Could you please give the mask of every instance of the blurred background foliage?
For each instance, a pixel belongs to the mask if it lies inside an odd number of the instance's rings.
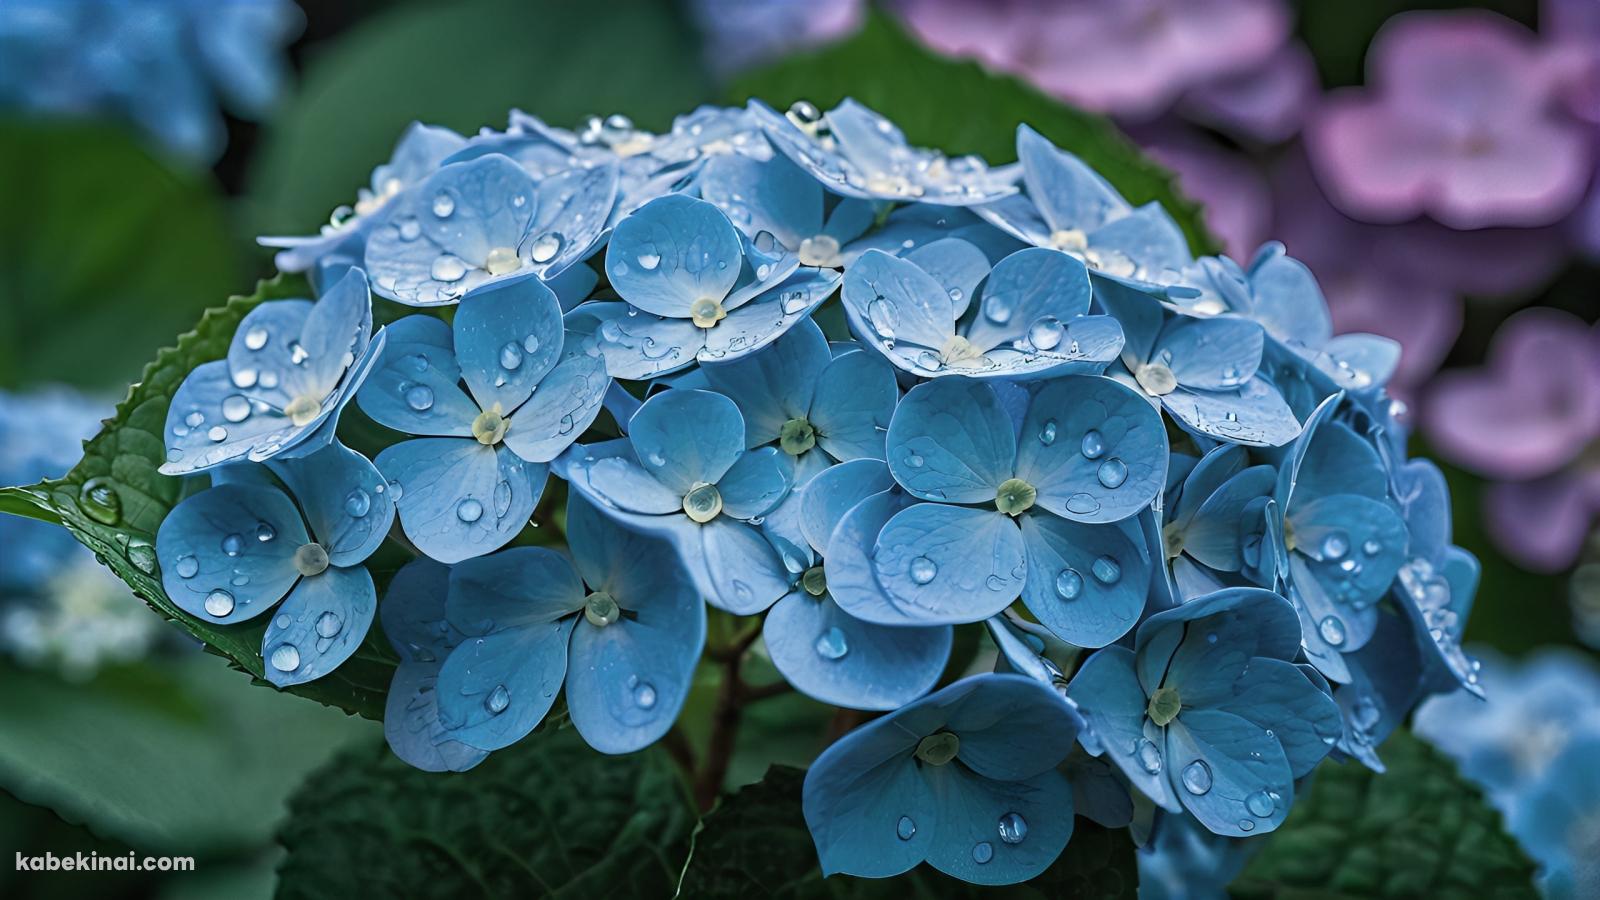
[[[730,75],[705,57],[695,17],[711,3],[621,0],[598,7],[552,0],[468,0],[444,4],[413,0],[302,0],[303,28],[286,49],[292,72],[287,92],[260,122],[228,117],[226,150],[210,166],[185,162],[116,123],[0,112],[0,390],[19,393],[62,382],[85,392],[107,412],[157,348],[189,328],[202,310],[272,274],[271,254],[253,243],[258,234],[309,234],[339,205],[349,203],[408,122],[416,119],[470,133],[518,108],[558,125],[576,126],[586,115],[624,113],[642,128],[661,129],[699,103],[808,99],[825,107],[850,94],[898,120],[913,141],[1002,162],[1012,159],[1012,128],[1023,119],[1081,153],[1139,202],[1171,190],[1167,172],[1125,159],[1125,139],[1109,120],[1060,105],[1013,78],[990,79],[975,63],[936,64],[896,26],[876,19],[863,38],[832,53],[825,67],[799,61]],[[170,635],[139,660],[122,660],[91,673],[13,659],[0,665],[0,846],[36,851],[173,852],[200,857],[199,876],[144,875],[31,877],[0,867],[0,894],[11,899],[76,895],[92,877],[98,896],[265,896],[274,888],[277,841],[291,794],[305,777],[344,749],[357,754],[382,739],[374,725],[252,684]],[[1534,572],[1516,564],[1495,545],[1481,515],[1485,479],[1442,460],[1456,504],[1456,541],[1483,561],[1483,579],[1466,638],[1514,656],[1546,644],[1577,645],[1568,601],[1572,571]],[[1306,0],[1292,5],[1295,38],[1309,50],[1324,88],[1362,84],[1369,47],[1386,20],[1406,10],[1461,7],[1437,0]],[[1445,369],[1482,365],[1499,324],[1518,309],[1549,305],[1593,323],[1600,313],[1600,270],[1573,258],[1531,289],[1487,303],[1468,297],[1459,336],[1442,359]],[[760,707],[760,720],[744,730],[736,783],[757,781],[767,762],[805,764],[816,748],[802,745],[827,726],[820,706],[797,696]],[[1531,28],[1541,24],[1534,2],[1475,3]],[[692,695],[684,720],[699,721],[710,701],[708,688]],[[1196,251],[1211,252],[1215,238],[1191,227]]]

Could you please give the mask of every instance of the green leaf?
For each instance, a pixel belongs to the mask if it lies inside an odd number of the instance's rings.
[[[161,350],[97,436],[85,444],[84,456],[65,477],[30,486],[0,489],[0,512],[25,504],[38,510],[37,518],[55,517],[150,606],[259,681],[264,671],[259,649],[266,620],[227,627],[206,623],[184,612],[164,594],[153,543],[158,526],[179,499],[184,481],[158,473],[166,454],[163,433],[170,398],[193,367],[225,356],[235,328],[246,313],[267,299],[309,295],[306,283],[295,275],[261,282],[253,296],[231,298],[225,305],[207,310],[194,330],[180,337],[175,347]],[[292,692],[373,719],[381,719],[388,685],[396,662],[375,628],[356,655],[323,679],[288,689]]]
[[[286,809],[286,799],[303,778],[346,743],[376,738],[376,726],[338,712],[249,687],[243,680],[224,676],[222,660],[202,654],[189,654],[177,659],[120,666],[104,670],[88,683],[70,684],[43,672],[0,666],[0,723],[0,789],[30,803],[45,807],[103,837],[127,842],[140,850],[195,855],[253,852],[266,846]]]
[[[1107,830],[1080,817],[1075,823],[1073,837],[1057,862],[1033,881],[1004,888],[981,888],[946,876],[925,865],[890,879],[863,879],[840,875],[823,878],[800,805],[805,772],[785,766],[771,766],[763,780],[725,798],[704,820],[694,836],[692,851],[680,882],[678,897],[699,900],[739,900],[750,897],[782,898],[786,900],[824,900],[828,898],[887,900],[998,897],[1032,900],[1051,898],[1133,898],[1137,881],[1134,849],[1126,829]]]
[[[1334,898],[1411,897],[1536,898],[1535,868],[1476,785],[1462,778],[1451,759],[1407,731],[1396,732],[1379,750],[1388,770],[1382,776],[1354,763],[1321,765],[1309,790],[1298,797],[1287,822],[1271,835],[1229,890],[1236,898],[1290,900],[1315,897]]]
[[[473,0],[464,3],[403,3],[340,36],[336,42],[311,47],[300,90],[270,127],[251,178],[256,221],[265,233],[311,234],[335,206],[353,202],[356,187],[367,185],[372,168],[385,161],[405,126],[414,119],[471,134],[486,125],[504,129],[508,111],[515,106],[557,125],[574,126],[587,114],[624,113],[643,127],[661,128],[711,95],[691,32],[670,5],[650,0],[619,0],[605,4],[602,28],[591,5],[560,0]]]
[[[677,772],[663,754],[653,749],[625,756],[607,756],[590,749],[573,730],[548,731],[499,752],[468,773],[433,774],[411,769],[382,746],[344,753],[308,781],[291,802],[292,815],[279,837],[289,853],[280,871],[279,898],[428,897],[669,897],[694,819],[693,807]]]
[[[1221,244],[1205,230],[1199,206],[1179,194],[1169,173],[1148,160],[1107,119],[1067,107],[1011,77],[991,75],[976,64],[940,57],[917,44],[886,17],[874,14],[855,38],[816,53],[801,55],[736,80],[724,99],[739,104],[753,96],[781,110],[803,98],[826,110],[850,96],[894,120],[912,143],[935,147],[952,154],[979,154],[994,165],[1014,161],[1016,125],[1026,123],[1061,147],[1075,153],[1118,188],[1134,205],[1159,200],[1184,230],[1195,253],[1217,253]]]
[[[66,382],[89,388],[111,389],[131,381],[148,352],[192,321],[195,313],[239,283],[236,257],[219,194],[209,176],[173,173],[146,153],[126,130],[108,126],[11,121],[0,123],[0,191],[9,213],[0,219],[0,385],[11,389],[27,381]]]

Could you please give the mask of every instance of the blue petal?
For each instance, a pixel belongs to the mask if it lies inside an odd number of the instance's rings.
[[[417,557],[400,569],[391,580],[379,609],[379,616],[386,636],[400,658],[402,665],[438,663],[464,638],[446,619],[446,603],[449,587],[450,568],[425,557]]]
[[[744,418],[746,446],[754,447],[777,440],[784,423],[792,419],[806,419],[820,374],[832,359],[826,339],[813,321],[805,320],[766,348],[732,363],[702,369],[711,389],[733,398]]]
[[[979,313],[967,331],[967,337],[982,351],[1023,338],[1040,351],[1054,351],[1065,337],[1059,326],[1088,312],[1092,293],[1087,270],[1080,261],[1064,253],[1037,247],[1017,251],[996,264],[985,285]]]
[[[723,513],[736,519],[754,519],[766,514],[779,504],[788,493],[792,483],[792,477],[786,459],[777,448],[766,447],[744,452],[716,483],[723,502]]]
[[[864,254],[845,271],[842,297],[854,333],[883,352],[900,343],[908,343],[937,353],[954,334],[954,315],[951,297],[935,277],[909,261],[873,250]]]
[[[253,308],[238,325],[231,340],[227,358],[228,368],[236,377],[238,384],[251,390],[253,396],[280,409],[310,386],[308,375],[295,360],[305,358],[291,350],[307,337],[306,325],[314,305],[307,300],[269,300]]]
[[[1163,683],[1178,689],[1186,706],[1209,706],[1232,694],[1234,680],[1258,657],[1293,660],[1300,640],[1300,624],[1290,603],[1274,593],[1254,588],[1230,588],[1190,601],[1177,608],[1152,617],[1141,624],[1136,641],[1141,678],[1150,692]],[[1160,652],[1173,633],[1179,635],[1179,642],[1168,659]]]
[[[817,181],[782,154],[776,154],[768,161],[759,161],[738,152],[716,155],[705,163],[696,181],[702,198],[718,207],[747,234],[770,233],[789,249],[797,249],[802,241],[820,233],[823,225],[823,191]]]
[[[1073,794],[1064,775],[1051,769],[1023,781],[1009,782],[994,781],[952,765],[923,769],[939,804],[939,830],[927,852],[927,861],[933,868],[970,883],[988,885],[1018,884],[1039,875],[1057,859],[1071,837],[1073,826]],[[1012,844],[1000,838],[1000,822],[1014,815],[1026,823],[1025,838]]]
[[[374,465],[363,456],[336,442],[306,457],[276,461],[271,466],[299,502],[311,535],[328,552],[330,563],[335,566],[353,566],[363,561],[377,549],[387,535],[395,517],[394,501],[384,478]]]
[[[541,279],[553,280],[595,252],[604,236],[609,217],[616,203],[619,179],[617,166],[608,161],[597,165],[576,167],[547,177],[537,184],[538,206],[536,215],[519,249]]]
[[[920,385],[910,390],[895,411],[887,436],[888,463],[897,481],[918,498],[966,503],[993,503],[998,486],[1012,475],[1017,447],[1013,429],[993,389],[980,382],[961,379],[945,379]]]
[[[1166,760],[1171,789],[1193,816],[1214,833],[1235,837],[1266,833],[1276,829],[1287,815],[1294,796],[1293,775],[1281,745],[1258,726],[1238,716],[1214,709],[1186,709],[1167,729]],[[1185,786],[1184,771],[1198,761],[1209,769],[1209,788],[1201,794]]]
[[[806,773],[803,791],[803,809],[824,876],[839,873],[871,878],[882,878],[904,873],[923,861],[941,826],[938,801],[910,755],[921,736],[877,726],[873,722],[846,735],[818,756]]]
[[[861,458],[884,459],[886,452],[886,435],[899,395],[893,371],[879,358],[862,350],[855,350],[834,357],[817,379],[807,418],[815,428],[818,446],[836,460],[844,461]]]
[[[903,606],[886,593],[877,578],[872,555],[876,539],[885,524],[906,506],[905,498],[896,492],[886,491],[863,500],[848,511],[834,529],[824,553],[826,577],[831,595],[849,614],[867,621],[888,625],[909,625],[924,624],[920,610]]]
[[[363,412],[380,424],[411,435],[470,437],[472,423],[481,408],[458,387],[461,371],[455,359],[451,328],[439,318],[412,314],[386,327],[387,344],[379,366],[357,392],[356,400]]]
[[[543,631],[551,623],[581,609],[586,594],[572,563],[565,555],[544,547],[515,547],[491,555],[462,561],[451,569],[446,613],[449,624],[470,638],[521,629]]]
[[[859,503],[871,496],[890,489],[894,483],[886,466],[878,460],[860,459],[837,464],[817,475],[797,492],[800,503],[800,528],[808,544],[819,554],[825,553],[834,530],[847,513]]]
[[[439,722],[436,684],[441,663],[404,662],[396,668],[387,693],[383,725],[387,743],[396,756],[413,767],[430,772],[467,771],[487,757],[489,753],[446,738],[446,728]]]
[[[285,377],[284,386],[297,385],[300,392],[323,396],[331,394],[345,373],[364,352],[371,338],[372,330],[371,300],[365,273],[353,268],[320,297],[307,314],[299,339],[304,356],[301,364],[295,364],[291,356],[290,365],[298,367],[300,377]],[[230,362],[234,356],[230,345]]]
[[[1260,378],[1253,378],[1236,392],[1222,392],[1177,390],[1162,397],[1163,406],[1187,428],[1218,440],[1254,446],[1281,446],[1293,440],[1300,433],[1300,425],[1277,390]]]
[[[496,550],[516,536],[528,522],[544,488],[548,466],[524,462],[505,447],[492,448],[466,438],[420,438],[387,447],[375,461],[378,468],[399,490],[395,500],[403,531],[419,551],[441,562],[452,563]]]
[[[1257,499],[1271,494],[1276,472],[1269,466],[1253,466],[1234,475],[1203,501],[1187,527],[1182,530],[1183,551],[1206,566],[1222,571],[1239,571],[1244,565],[1241,543],[1246,508]]]
[[[668,390],[648,399],[629,423],[629,438],[642,467],[681,498],[697,483],[717,484],[739,458],[745,447],[744,420],[734,402],[722,394],[696,390]]]
[[[1167,364],[1180,385],[1200,390],[1219,391],[1238,388],[1255,375],[1260,365],[1265,337],[1261,327],[1247,320],[1224,317],[1204,319],[1174,317],[1163,327],[1153,350],[1152,359]]]
[[[1137,371],[1140,365],[1150,361],[1165,319],[1163,308],[1155,298],[1146,293],[1118,283],[1102,279],[1094,282],[1094,297],[1101,309],[1119,322],[1126,341],[1120,355],[1130,371]]]
[[[565,675],[568,653],[567,645],[576,617],[569,617],[541,627],[511,629],[464,642],[451,652],[440,671],[435,689],[440,717],[451,739],[479,749],[492,751],[511,745],[535,729],[552,706]]]
[[[788,591],[792,574],[788,572],[777,551],[756,528],[723,515],[703,525],[692,525],[685,516],[677,518],[697,532],[693,541],[680,544],[680,552],[698,589],[712,605],[736,615],[751,615],[765,609]]]
[[[1228,481],[1248,466],[1247,452],[1241,445],[1221,444],[1208,451],[1199,459],[1185,455],[1190,467],[1184,475],[1179,476],[1181,483],[1176,503],[1167,502],[1171,512],[1167,522],[1186,530],[1203,504]],[[1173,462],[1168,474],[1169,495],[1174,492],[1175,476],[1178,470],[1175,452]]]
[[[979,284],[990,275],[991,267],[987,256],[973,244],[956,238],[944,238],[921,244],[905,254],[904,258],[930,274],[942,285],[950,299],[952,319],[959,319],[975,297]]]
[[[275,488],[230,483],[203,491],[183,500],[165,517],[158,530],[156,544],[164,591],[183,610],[205,621],[232,624],[258,616],[280,600],[301,576],[291,561],[296,550],[309,541],[303,523],[291,499]]]
[[[590,296],[598,282],[598,273],[589,265],[573,264],[554,277],[547,280],[548,285],[556,294],[564,312],[570,311]]]
[[[1159,203],[1151,202],[1093,230],[1087,236],[1087,255],[1098,263],[1096,272],[1103,277],[1120,278],[1166,287],[1178,278],[1191,259],[1183,232]]]
[[[1289,558],[1292,582],[1328,644],[1351,651],[1365,644],[1376,624],[1374,603],[1389,589],[1407,556],[1405,524],[1389,503],[1353,494],[1337,494],[1294,505],[1287,524],[1292,527],[1296,545]]]
[[[927,624],[979,622],[1004,608],[1019,595],[1027,571],[1022,538],[1016,524],[999,512],[922,502],[895,515],[880,531],[873,552],[873,566],[882,589],[912,620]]]
[[[632,513],[655,515],[675,514],[682,511],[682,495],[664,485],[630,458],[602,457],[590,460],[582,459],[574,460],[565,475],[572,484],[600,505]]]
[[[571,311],[568,328],[577,331],[592,330],[605,362],[607,371],[613,378],[643,380],[673,372],[695,363],[705,344],[706,331],[695,326],[690,320],[681,318],[663,318],[639,312],[626,304],[610,302],[591,302]]]
[[[1322,346],[1332,336],[1332,325],[1327,304],[1314,276],[1304,264],[1286,255],[1282,244],[1270,242],[1259,249],[1251,265],[1249,276],[1253,305],[1247,314],[1281,340],[1297,342],[1310,347]]]
[[[499,282],[472,293],[460,302],[452,326],[456,359],[472,397],[485,411],[498,403],[502,412],[508,415],[531,396],[536,386],[561,358],[563,345],[562,314],[556,296],[542,281],[530,274]]]
[[[1296,502],[1337,494],[1358,495],[1380,501],[1387,497],[1388,480],[1382,460],[1375,449],[1343,422],[1323,420],[1303,442],[1297,442],[1297,448],[1301,449],[1299,464],[1293,473],[1292,500],[1280,494],[1280,502],[1287,502],[1290,515],[1294,515]]]
[[[1255,658],[1233,684],[1231,695],[1218,702],[1215,708],[1238,716],[1273,734],[1282,747],[1294,778],[1304,777],[1326,756],[1343,730],[1339,709],[1331,697],[1317,687],[1292,663],[1270,658]]]
[[[363,566],[344,568],[334,566],[317,575],[302,578],[278,608],[263,636],[261,645],[266,679],[280,688],[312,681],[329,673],[351,656],[361,645],[373,620],[377,605],[377,597],[371,576]]]
[[[184,475],[240,460],[256,462],[271,455],[268,448],[280,448],[305,437],[310,428],[295,426],[281,411],[282,407],[260,398],[258,391],[239,389],[225,359],[199,365],[190,371],[175,393],[169,406],[165,428],[167,461],[159,470],[165,475]],[[246,418],[233,421],[242,412]]]
[[[1020,520],[1027,557],[1028,574],[1021,598],[1038,620],[1064,641],[1082,647],[1102,647],[1120,638],[1133,627],[1144,607],[1151,572],[1142,548],[1117,525],[1083,525],[1050,515],[1027,515]]]
[[[623,219],[614,230],[607,249],[606,266],[613,287],[624,300],[641,310],[663,316],[688,318],[692,303],[704,297],[720,302],[729,294],[738,278],[742,256],[739,235],[723,213],[710,203],[680,194],[672,194],[652,200]]]
[[[1158,412],[1138,394],[1110,379],[1091,376],[1064,376],[1046,383],[1033,397],[1022,426],[1016,465],[1017,475],[1038,490],[1037,504],[1056,515],[1082,522],[1116,522],[1134,515],[1155,499],[1165,485],[1168,450],[1165,428]]]
[[[1163,771],[1165,766],[1164,749],[1146,738],[1143,730],[1147,697],[1135,672],[1133,652],[1119,646],[1109,646],[1094,653],[1083,664],[1068,687],[1068,697],[1074,701],[1103,749],[1105,757],[1122,771],[1132,784],[1162,808],[1177,809],[1177,801],[1170,793]]]
[[[1071,751],[1083,719],[1054,687],[1016,673],[970,676],[930,698],[944,714],[945,727],[958,735],[961,741],[957,758],[969,769],[986,778],[1001,781],[1018,781],[1055,768]]]
[[[804,320],[838,287],[840,276],[831,269],[799,268],[786,278],[773,284],[748,302],[733,309],[715,327],[703,331],[704,347],[698,354],[700,362],[710,364],[732,362],[766,347]]]
[[[796,591],[779,600],[768,612],[763,627],[764,642],[774,665],[795,688],[822,703],[856,709],[891,710],[915,699],[934,687],[946,664],[952,641],[952,629],[947,626],[931,628],[884,627],[848,616],[831,598]]]
[[[1074,155],[1059,149],[1027,125],[1019,125],[1016,140],[1018,158],[1023,167],[1023,177],[1028,196],[1037,207],[1051,230],[1074,229],[1089,231],[1099,227],[1110,216],[1128,210],[1128,205],[1110,184]]]
[[[542,463],[552,460],[574,442],[597,418],[610,383],[603,358],[594,347],[592,340],[569,333],[561,361],[541,379],[537,391],[511,416],[505,438],[506,446],[526,461]]]

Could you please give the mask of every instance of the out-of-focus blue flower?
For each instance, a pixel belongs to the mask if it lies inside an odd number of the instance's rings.
[[[218,110],[219,101],[237,116],[259,120],[269,113],[288,79],[283,50],[304,26],[301,11],[289,0],[11,0],[0,8],[0,105],[43,115],[78,117],[102,116],[126,119],[169,152],[207,164],[222,152],[227,131]]]
[[[573,447],[558,464],[558,473],[605,514],[630,528],[671,540],[697,590],[713,605],[739,615],[759,613],[790,590],[791,575],[773,545],[763,535],[757,522],[782,502],[792,486],[791,469],[775,446],[747,450],[744,418],[731,398],[710,391],[678,389],[661,392],[645,402],[628,422],[629,439],[602,445]]]
[[[370,461],[340,444],[334,443],[304,457],[274,461],[271,468],[289,492],[279,489],[263,466],[230,466],[213,472],[215,486],[185,499],[160,523],[156,548],[166,594],[185,612],[210,623],[235,624],[277,609],[261,640],[266,679],[281,687],[307,682],[327,674],[349,657],[364,640],[378,603],[372,577],[361,564],[383,542],[395,517],[394,502],[382,476]]]
[[[1253,848],[1248,842],[1211,833],[1188,814],[1157,814],[1151,840],[1141,847],[1137,855],[1138,871],[1138,895],[1141,900],[1224,900],[1228,895],[1227,888],[1249,860]]]
[[[453,304],[474,288],[530,272],[551,279],[595,252],[604,234],[608,217],[616,200],[618,177],[616,163],[604,162],[572,168],[538,179],[507,156],[491,154],[447,165],[386,205],[367,240],[363,259],[378,294],[416,307]]]
[[[866,4],[861,0],[694,0],[688,6],[693,19],[705,37],[704,58],[713,71],[726,75],[779,58],[791,52],[821,45],[845,36],[861,25]]]
[[[1018,397],[1021,413],[1015,421],[997,391],[983,382],[946,378],[914,387],[897,408],[888,433],[888,463],[896,482],[917,502],[892,512],[877,531],[851,535],[866,542],[853,553],[828,558],[843,570],[835,597],[853,615],[884,624],[973,622],[996,614],[1020,594],[1032,612],[1062,638],[1084,646],[1104,646],[1131,628],[1143,607],[1151,566],[1138,532],[1116,525],[1148,504],[1164,484],[1167,448],[1159,414],[1130,391],[1109,379],[1066,375]]]
[[[500,749],[524,737],[544,719],[564,681],[571,721],[591,746],[606,753],[629,753],[653,743],[671,726],[686,697],[705,637],[706,610],[691,582],[683,576],[669,545],[620,528],[580,498],[569,507],[567,530],[573,560],[547,548],[521,547],[460,563],[450,571],[447,622],[464,635],[441,668],[435,690],[446,737],[485,750]]]
[[[336,282],[349,267],[362,265],[367,238],[380,211],[394,198],[438,169],[443,160],[460,149],[467,140],[449,129],[413,122],[398,141],[388,163],[376,167],[371,174],[370,188],[360,188],[354,203],[334,210],[328,224],[323,225],[317,235],[301,237],[259,237],[258,244],[282,249],[273,257],[276,267],[283,272],[308,272],[318,289]]]
[[[966,206],[989,202],[1015,193],[1015,167],[992,169],[980,157],[968,156],[951,159],[936,151],[911,146],[893,122],[849,98],[824,114],[805,101],[794,104],[786,114],[780,114],[754,98],[748,106],[774,147],[817,178],[828,190],[846,197],[943,205]]]
[[[1162,528],[1164,550],[1179,596],[1188,600],[1224,587],[1223,573],[1238,573],[1248,565],[1247,548],[1259,557],[1259,536],[1249,527],[1245,517],[1252,515],[1259,521],[1276,482],[1276,471],[1271,465],[1250,465],[1246,449],[1239,445],[1221,444],[1211,450],[1193,467],[1176,491],[1168,491],[1170,514]],[[1254,535],[1258,545],[1251,549],[1247,542]]]
[[[1163,808],[1175,813],[1186,810],[1214,833],[1236,837],[1273,831],[1285,818],[1293,801],[1294,780],[1307,774],[1329,751],[1342,730],[1337,706],[1313,678],[1293,663],[1300,643],[1300,622],[1292,606],[1279,595],[1253,588],[1229,588],[1148,618],[1138,629],[1134,650],[1115,645],[1096,652],[1074,676],[1068,692],[1088,721],[1094,747],[1115,763],[1135,786]]]
[[[1278,390],[1258,374],[1266,344],[1266,333],[1256,323],[1237,317],[1195,317],[1171,311],[1149,294],[1114,283],[1103,283],[1096,289],[1096,301],[1120,323],[1125,338],[1119,358],[1126,371],[1117,373],[1178,420],[1182,426],[1209,439],[1255,446],[1282,446],[1300,433],[1300,424]]]
[[[448,564],[490,552],[510,541],[528,522],[544,489],[549,462],[571,445],[597,416],[609,382],[593,340],[564,336],[562,311],[553,292],[532,274],[482,287],[460,303],[451,325],[425,314],[406,317],[387,328],[391,342],[381,365],[357,396],[362,410],[376,422],[418,437],[390,446],[379,454],[375,463],[396,487],[399,518],[407,537],[426,555]]]
[[[837,272],[801,266],[793,253],[766,253],[743,238],[717,206],[684,195],[670,195],[653,200],[618,223],[607,248],[606,272],[623,303],[594,303],[579,309],[597,322],[598,343],[614,378],[649,379],[696,363],[732,362],[771,343],[812,312],[839,284]]]
[[[955,238],[926,244],[903,259],[870,249],[850,266],[844,280],[843,301],[853,332],[902,370],[924,377],[956,375],[968,377],[1037,378],[1070,373],[1098,374],[1115,359],[1123,344],[1122,328],[1109,316],[1089,315],[1091,291],[1084,265],[1069,256],[1032,247],[1006,256],[988,272],[983,252]],[[974,286],[987,275],[977,315],[966,315],[974,292],[958,285]],[[965,278],[956,269],[972,270]]]
[[[165,431],[167,454],[161,472],[171,475],[195,473],[236,461],[262,462],[272,458],[310,454],[332,443],[340,412],[376,366],[384,344],[383,332],[373,336],[371,303],[365,273],[353,269],[317,302],[301,299],[266,301],[251,310],[237,326],[225,359],[200,364],[185,377],[168,406]]]
[[[1063,251],[1083,261],[1094,274],[1165,296],[1192,259],[1184,236],[1169,214],[1155,202],[1134,209],[1112,186],[1074,155],[1058,149],[1027,125],[1019,125],[1016,143],[1026,194],[1010,196],[976,208],[978,214],[1028,244]]]
[[[988,674],[970,677],[855,730],[828,748],[812,765],[804,781],[803,808],[825,875],[839,872],[862,877],[890,877],[924,863],[972,884],[1010,884],[1033,878],[1052,863],[1069,840],[1073,825],[1073,794],[1067,780],[1056,768],[1071,751],[1079,720],[1069,704],[1051,689],[1019,675]]]
[[[466,638],[451,625],[445,613],[451,569],[433,560],[421,556],[397,571],[378,609],[383,630],[400,659],[387,691],[384,726],[387,743],[398,757],[413,766],[429,772],[464,771],[480,763],[489,753],[449,738],[439,718],[438,675],[449,652]]]
[[[779,548],[794,585],[769,611],[763,624],[763,640],[774,665],[795,688],[825,703],[859,709],[895,709],[929,691],[946,667],[953,638],[951,626],[913,627],[879,624],[861,619],[844,610],[830,595],[828,578],[830,569],[824,556],[839,522],[856,506],[886,498],[894,484],[886,465],[878,459],[861,458],[827,468],[800,486],[768,518],[768,536]],[[786,527],[783,520],[794,518],[793,530]]]
[[[709,388],[733,398],[745,420],[745,440],[750,449],[774,443],[794,465],[794,484],[802,485],[833,462],[864,458],[883,460],[885,436],[900,393],[892,370],[877,357],[861,349],[848,349],[836,356],[817,324],[807,319],[770,346],[730,364],[706,367],[702,373]]]

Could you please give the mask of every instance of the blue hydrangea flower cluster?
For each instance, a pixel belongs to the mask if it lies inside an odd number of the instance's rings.
[[[10,0],[0,7],[0,106],[42,116],[121,118],[170,153],[207,164],[221,154],[227,136],[218,103],[243,118],[262,119],[269,113],[288,81],[288,62],[282,52],[303,28],[303,14],[291,0]]]
[[[265,301],[241,322],[226,358],[197,367],[175,396],[167,418],[169,474],[211,476],[166,519],[157,542],[166,590],[192,616],[223,625],[268,615],[261,651],[268,678],[283,686],[323,676],[356,650],[376,615],[399,658],[386,729],[394,752],[425,770],[463,770],[538,728],[562,696],[574,727],[600,752],[629,753],[664,736],[685,703],[706,640],[708,616],[764,616],[757,647],[794,688],[824,703],[879,714],[826,749],[806,777],[804,808],[825,872],[887,877],[922,863],[975,883],[1014,883],[1041,873],[1070,841],[1074,813],[1125,826],[1139,795],[1182,826],[1234,837],[1269,833],[1289,814],[1298,784],[1327,755],[1383,766],[1374,749],[1423,695],[1478,682],[1458,642],[1476,587],[1477,563],[1450,542],[1449,501],[1438,469],[1410,460],[1385,387],[1397,347],[1373,335],[1333,335],[1324,299],[1307,269],[1271,243],[1247,263],[1192,255],[1180,229],[1158,204],[1133,205],[1083,162],[1023,125],[1012,166],[913,147],[890,121],[849,100],[835,109],[701,108],[655,135],[616,115],[568,132],[515,112],[507,129],[467,137],[416,124],[350,207],[314,237],[272,239],[281,269],[307,272],[321,299]],[[995,650],[943,685],[957,628],[983,630]],[[379,591],[364,563],[385,540],[413,558]],[[353,397],[365,456],[341,444]]]

